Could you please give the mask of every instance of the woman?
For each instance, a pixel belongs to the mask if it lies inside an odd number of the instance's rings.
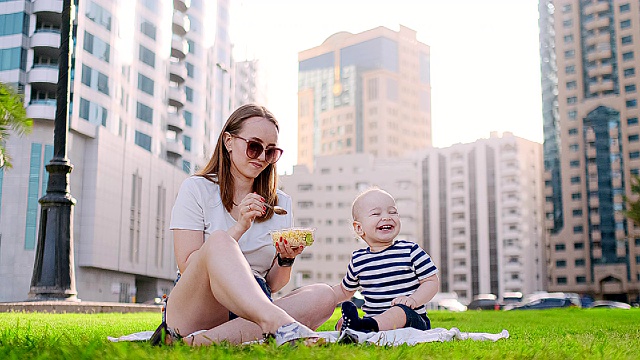
[[[273,334],[278,345],[297,339],[317,339],[318,335],[308,328],[316,329],[332,315],[336,302],[329,285],[317,284],[301,288],[273,302],[269,299],[272,291],[278,291],[289,282],[293,260],[303,251],[303,246],[293,249],[287,244],[273,245],[268,231],[292,226],[291,198],[277,188],[276,162],[283,152],[277,146],[279,126],[274,116],[264,107],[250,104],[238,108],[229,118],[221,131],[213,156],[203,170],[183,182],[174,205],[170,227],[173,231],[175,257],[181,274],[167,301],[163,322],[154,335],[151,341],[169,343],[186,336],[183,341],[193,346],[221,342],[239,343],[260,339],[267,334]],[[282,206],[288,211],[288,215],[277,215],[264,204]]]

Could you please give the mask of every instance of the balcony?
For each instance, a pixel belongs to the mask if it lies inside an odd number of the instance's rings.
[[[60,31],[56,29],[37,29],[31,38],[31,48],[35,49],[40,47],[51,48],[58,50],[60,45]]]
[[[603,82],[590,84],[589,88],[592,92],[596,92],[613,91],[614,87],[614,85],[613,81],[609,80],[603,81],[605,80],[601,81]]]
[[[176,132],[177,133],[182,132],[185,126],[185,120],[182,114],[180,113],[172,113],[174,114],[169,114],[167,122],[168,129]]]
[[[58,80],[58,65],[50,66],[39,66],[35,65],[28,73],[28,83],[42,83],[57,84]]]
[[[181,84],[185,81],[188,74],[187,75],[187,70],[184,63],[181,62],[177,63],[171,62],[169,67],[170,79],[170,80],[179,84]]]
[[[184,151],[184,147],[182,143],[178,141],[167,141],[166,146],[167,155],[171,157],[182,157]]]
[[[63,0],[34,0],[32,10],[34,14],[45,12],[61,14],[62,10]]]
[[[172,39],[171,48],[171,56],[181,60],[185,58],[187,53],[188,53],[189,47],[187,40],[179,37],[175,35]]]
[[[596,20],[588,22],[584,24],[584,28],[587,30],[593,30],[605,27],[608,27],[610,24],[609,18],[603,17],[604,18],[599,18]]]
[[[592,52],[587,55],[588,60],[590,61],[594,61],[604,59],[608,59],[612,57],[612,53],[610,49],[600,49]]]
[[[590,4],[585,6],[585,15],[587,15],[599,13],[605,11],[609,11],[609,3],[607,2],[594,2]]]
[[[606,64],[602,65],[593,67],[588,69],[588,74],[590,77],[594,77],[599,76],[612,74],[613,69],[611,64]]]
[[[609,33],[599,33],[599,34],[591,36],[586,39],[586,44],[588,45],[592,45],[604,43],[608,44],[609,43],[611,38],[610,37]]]
[[[190,29],[190,21],[187,15],[183,13],[176,11],[173,15],[173,20],[172,29],[173,33],[183,37]]]
[[[27,117],[36,120],[55,120],[56,110],[56,99],[51,99],[49,100],[34,100],[30,102],[26,109]]]
[[[185,12],[191,7],[191,0],[173,0],[174,8],[174,9],[184,13]]]
[[[173,106],[177,108],[182,108],[184,105],[186,101],[186,94],[182,88],[178,87],[171,87],[170,85],[168,93],[168,102],[170,106]]]

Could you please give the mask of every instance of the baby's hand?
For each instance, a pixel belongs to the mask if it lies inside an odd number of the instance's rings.
[[[408,296],[400,296],[392,300],[391,305],[397,305],[401,304],[406,306],[412,309],[413,309],[419,306],[418,305],[416,301],[412,298]]]

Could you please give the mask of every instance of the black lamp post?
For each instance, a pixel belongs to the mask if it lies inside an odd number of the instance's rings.
[[[46,167],[49,174],[46,195],[39,200],[41,211],[37,248],[29,296],[29,300],[59,300],[78,301],[75,283],[73,236],[73,207],[76,201],[70,194],[69,175],[73,167],[67,157],[67,139],[69,122],[70,82],[70,55],[72,51],[72,5],[71,0],[63,0],[59,65],[59,73],[56,98],[56,114],[54,122],[54,156]]]

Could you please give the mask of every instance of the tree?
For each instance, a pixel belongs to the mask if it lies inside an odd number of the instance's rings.
[[[631,192],[633,200],[632,200],[626,196],[623,197],[627,205],[627,209],[623,211],[623,214],[637,225],[640,225],[640,176],[634,175],[631,181]]]
[[[22,96],[17,93],[13,88],[6,84],[0,82],[0,168],[5,167],[12,168],[11,159],[6,150],[6,143],[12,133],[22,136],[31,132],[33,125],[33,120],[28,118],[23,103]]]

